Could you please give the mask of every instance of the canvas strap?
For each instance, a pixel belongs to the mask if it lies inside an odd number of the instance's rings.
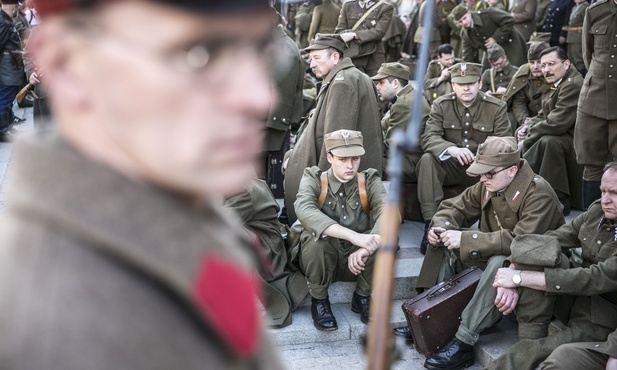
[[[357,174],[358,188],[360,200],[363,210],[368,216],[370,213],[370,209],[368,201],[368,197],[366,187],[366,182],[365,177],[362,173],[358,172]],[[318,208],[321,209],[325,203],[327,195],[328,189],[328,177],[327,172],[322,172],[320,176],[321,183],[321,187],[320,194],[318,198]]]
[[[363,14],[363,15],[354,25],[351,30],[354,31],[358,28],[361,23],[367,18],[370,13],[380,5],[385,2],[385,0],[381,0],[375,4],[370,8],[369,8],[367,12]]]

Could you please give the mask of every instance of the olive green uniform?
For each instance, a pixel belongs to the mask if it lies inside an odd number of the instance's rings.
[[[529,41],[532,33],[536,31],[536,13],[538,4],[536,0],[517,0],[512,7],[511,12],[515,22],[514,27],[521,35],[525,41]]]
[[[543,292],[534,296],[532,301],[527,301],[525,295],[521,294],[516,311],[516,315],[541,314],[553,314],[552,305],[546,303],[558,299],[555,312],[560,320],[568,326],[564,329],[544,338],[522,340],[513,346],[509,351],[486,368],[498,370],[519,370],[532,369],[547,357],[558,346],[566,343],[586,341],[586,342],[605,341],[609,334],[617,328],[617,262],[617,244],[615,240],[615,222],[605,218],[600,202],[594,202],[588,210],[569,223],[545,235],[534,236],[537,240],[536,245],[541,246],[555,244],[563,249],[582,247],[583,267],[566,269],[550,267],[544,267],[547,295]],[[525,258],[513,261],[519,268],[525,264],[532,264]],[[519,288],[519,292],[533,289]],[[527,257],[534,257],[531,253]],[[569,308],[569,314],[565,313]]]
[[[540,370],[577,370],[581,369],[590,370],[605,370],[609,357],[617,358],[617,330],[609,335],[608,339],[604,342],[581,342],[565,344],[560,346],[552,352],[550,356],[538,366]]]
[[[385,53],[382,41],[388,29],[393,16],[394,10],[393,6],[389,2],[384,2],[371,12],[359,26],[353,32],[357,34],[357,39],[350,42],[358,42],[361,56],[357,57],[353,57],[353,62],[356,67],[371,77],[376,74],[381,64],[385,62]],[[344,3],[342,6],[335,32],[340,33],[350,31],[355,25],[372,6],[365,4],[363,8],[357,0],[352,0]]]
[[[260,249],[257,249],[263,260],[268,262],[268,268],[260,268],[259,273],[261,277],[264,294],[264,305],[267,311],[269,321],[269,325],[282,327],[291,324],[291,311],[296,308],[308,292],[303,275],[298,271],[289,265],[287,253],[281,233],[281,226],[278,220],[278,216],[280,209],[267,184],[262,180],[255,179],[248,187],[246,191],[226,200],[224,205],[233,211],[239,216],[249,237],[258,237]]]
[[[534,117],[542,111],[542,97],[546,92],[550,91],[550,86],[543,77],[534,77],[531,72],[529,62],[520,67],[511,80],[506,92],[502,98],[508,105],[509,118],[514,130],[524,124],[526,118],[530,117]]]
[[[577,163],[573,143],[574,129],[578,97],[583,81],[581,74],[572,65],[557,86],[550,86],[550,92],[543,97],[541,112],[531,120],[528,134],[524,141],[524,146],[527,150],[524,155],[533,170],[548,181],[559,196],[569,195],[571,200],[576,202],[577,208],[581,208],[578,200],[582,199],[582,168]]]
[[[478,145],[484,142],[488,136],[508,136],[510,132],[510,125],[507,118],[505,103],[479,91],[477,98],[469,108],[463,106],[454,93],[438,98],[433,104],[422,139],[422,148],[425,152],[418,163],[418,178],[423,180],[419,182],[418,191],[418,197],[421,205],[423,218],[428,221],[432,218],[444,196],[442,186],[446,185],[461,184],[468,186],[476,183],[479,179],[467,176],[465,167],[460,165],[456,159],[442,156],[446,149],[452,146],[467,148],[473,153],[477,152]]]
[[[432,104],[437,98],[453,92],[450,77],[440,83],[437,82],[442,72],[445,67],[437,60],[432,60],[429,64],[425,75],[424,90],[425,97],[429,104]],[[463,63],[463,59],[455,58],[454,64]]]
[[[338,19],[340,12],[340,7],[332,2],[332,0],[324,0],[322,4],[315,7],[313,11],[313,14],[308,36],[309,41],[314,39],[317,33],[324,34],[333,34],[338,23]]]
[[[463,28],[461,35],[463,42],[463,59],[467,62],[479,62],[478,57],[478,51],[486,51],[485,43],[487,39],[492,37],[504,50],[511,64],[518,66],[527,63],[526,56],[527,48],[524,40],[520,34],[514,28],[514,20],[511,14],[494,8],[489,8],[484,10],[470,13],[474,24],[470,29]],[[489,66],[485,55],[483,65]]]
[[[303,49],[309,46],[308,32],[309,32],[312,19],[313,9],[314,11],[315,5],[310,1],[305,1],[298,9],[295,16],[295,31],[296,41],[298,48]]]
[[[397,94],[395,102],[390,107],[390,108],[383,118],[381,123],[384,130],[384,168],[387,168],[387,163],[392,135],[395,130],[406,130],[408,125],[411,112],[411,105],[414,100],[417,92],[410,83]],[[420,144],[416,149],[410,152],[406,150],[403,160],[402,177],[402,181],[408,183],[413,183],[417,182],[416,171],[416,166],[422,155]],[[421,123],[418,132],[418,141],[424,131],[425,127],[430,111],[430,107],[427,102],[423,100],[422,103],[423,108]]]
[[[501,72],[495,72],[494,68],[491,68],[484,71],[482,75],[482,91],[487,92],[496,92],[499,87],[507,88],[511,80],[514,76],[518,70],[518,67],[513,66],[512,64],[508,63]],[[496,97],[501,98],[501,95]]]
[[[333,225],[338,224],[359,233],[379,234],[382,209],[387,194],[377,171],[370,169],[361,172],[365,177],[370,215],[364,213],[359,194],[358,183],[355,178],[343,184],[334,175],[331,169],[327,171],[328,175],[328,190],[326,200],[320,210],[317,201],[321,192],[321,170],[317,167],[305,169],[295,206],[298,217],[304,229],[300,238],[300,266],[306,277],[311,297],[322,300],[328,296],[328,286],[335,281],[357,281],[355,292],[364,297],[370,297],[375,253],[369,256],[363,272],[356,276],[348,269],[347,257],[359,249],[347,241],[323,235],[324,230]]]
[[[587,8],[583,31],[583,55],[588,71],[579,96],[577,122],[575,129],[575,146],[578,163],[585,165],[585,180],[600,181],[602,174],[602,169],[609,157],[617,158],[617,94],[617,5],[614,1],[600,0]]]
[[[567,28],[567,35],[566,37],[568,58],[577,69],[579,72],[583,73],[586,69],[583,57],[582,46],[582,32],[584,19],[586,10],[589,5],[587,1],[582,2],[582,3],[574,5],[570,14],[569,22]]]

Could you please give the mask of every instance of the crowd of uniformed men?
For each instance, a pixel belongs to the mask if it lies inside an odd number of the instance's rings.
[[[399,14],[398,2],[379,0],[325,0],[281,7],[275,4],[278,11],[271,70],[279,98],[268,114],[262,169],[269,182],[255,179],[245,192],[227,197],[225,205],[242,218],[247,233],[267,262],[261,270],[268,323],[276,328],[292,324],[292,310],[310,293],[313,323],[318,330],[335,330],[339,327],[330,307],[328,288],[333,281],[357,281],[350,308],[366,324],[370,319],[371,289],[375,252],[379,249],[389,150],[395,130],[405,130],[413,114],[422,118],[415,134],[420,144],[402,158],[403,186],[414,189],[408,202],[418,202],[425,231],[420,246],[425,257],[416,289],[429,288],[474,264],[485,270],[473,298],[465,309],[456,337],[424,363],[428,369],[457,369],[474,363],[474,346],[481,332],[512,311],[517,315],[520,342],[489,367],[497,369],[616,368],[617,347],[617,162],[617,105],[613,103],[617,89],[617,0],[599,0],[590,5],[586,0],[519,1],[439,0],[432,15],[425,12],[425,2],[416,3],[411,14]],[[422,36],[427,31],[431,58],[422,87],[410,83]],[[270,191],[277,186],[279,165],[284,171],[285,206],[279,223],[279,206]],[[22,67],[7,43],[0,61],[0,78],[6,65]],[[13,117],[0,106],[0,134],[7,135]],[[12,100],[22,82],[2,81],[2,93]],[[555,314],[567,328],[548,337],[548,325]],[[572,207],[585,211],[566,225],[564,218]],[[6,13],[15,1],[3,1],[2,22],[15,16]],[[444,189],[457,185],[458,196],[444,200]],[[20,40],[11,26],[0,41]],[[396,328],[394,333],[412,339],[411,328]],[[411,111],[415,98],[421,99],[421,111]],[[426,16],[433,18],[430,30],[421,26]],[[478,229],[466,229],[478,221]]]

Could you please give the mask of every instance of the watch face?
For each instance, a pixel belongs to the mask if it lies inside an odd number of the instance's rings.
[[[512,279],[515,284],[518,285],[521,283],[521,278],[520,273],[516,273],[513,277]]]

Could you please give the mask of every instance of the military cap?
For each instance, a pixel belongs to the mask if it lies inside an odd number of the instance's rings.
[[[342,53],[346,49],[346,45],[340,35],[334,34],[317,34],[314,40],[311,40],[310,45],[302,51],[308,52],[311,50],[321,50],[331,48],[333,48]]]
[[[342,158],[361,156],[365,154],[365,151],[363,147],[363,137],[362,132],[342,129],[344,130],[338,130],[334,132],[326,134],[324,138],[324,143],[327,151],[338,157],[344,157]]]
[[[482,69],[482,65],[475,63],[458,63],[448,68],[450,72],[451,76],[451,82],[464,84],[467,83],[473,83],[479,81],[481,77]]]
[[[478,147],[477,153],[473,162],[467,170],[467,174],[471,176],[479,176],[493,170],[498,167],[508,167],[519,163],[520,159],[520,152],[515,137],[501,137],[491,136],[486,139],[484,143],[480,144]]]
[[[456,21],[460,20],[463,16],[469,12],[468,8],[465,6],[461,4],[457,5],[452,11],[453,16]]]
[[[371,77],[372,80],[377,81],[389,77],[393,77],[404,80],[409,80],[410,76],[410,71],[409,67],[397,62],[390,63],[383,63],[375,76]]]
[[[506,55],[504,50],[499,44],[495,44],[493,45],[487,49],[487,53],[488,55],[487,57],[489,62],[492,63],[496,62],[497,60]]]
[[[561,259],[561,248],[558,240],[556,236],[529,234],[516,236],[510,245],[511,255],[508,259],[518,265],[552,267],[556,267],[560,265]]]
[[[268,0],[227,0],[223,1],[219,0],[149,0],[175,7],[182,8],[192,11],[197,11],[203,13],[231,13],[248,12],[260,9],[265,9],[270,7]],[[121,0],[35,0],[35,4],[38,14],[44,16],[54,13],[66,13],[74,10],[92,7],[98,4],[109,3],[113,1],[123,1]]]
[[[550,47],[550,45],[546,42],[539,42],[535,41],[533,42],[529,42],[528,45],[529,46],[528,53],[528,61],[535,60],[540,60],[540,53],[544,50]]]

